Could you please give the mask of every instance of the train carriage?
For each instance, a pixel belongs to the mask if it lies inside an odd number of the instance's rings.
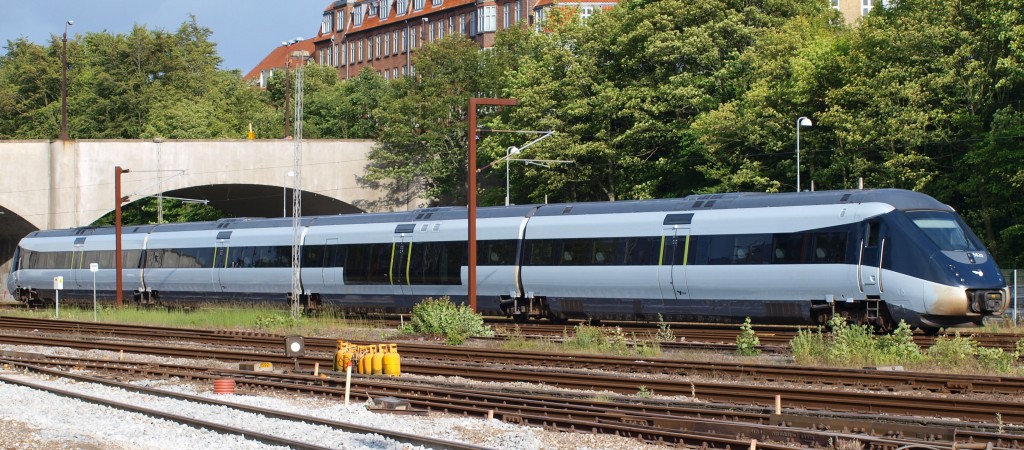
[[[980,323],[987,317],[999,316],[1008,304],[1005,283],[990,255],[952,209],[926,195],[902,190],[884,189],[773,194],[743,193],[696,195],[679,199],[480,208],[477,220],[478,308],[483,313],[563,321],[569,318],[737,322],[748,316],[760,323],[819,324],[836,314],[887,330],[901,320],[923,329]],[[301,303],[310,309],[331,305],[361,312],[405,312],[424,297],[448,296],[457,302],[466,302],[468,269],[466,208],[429,208],[406,212],[302,218],[299,229]],[[215,222],[128,227],[125,236],[126,285],[140,298],[168,302],[222,301],[280,301],[289,299],[292,279],[291,258],[295,232],[291,219],[227,219]],[[81,297],[87,262],[109,256],[113,247],[111,228],[87,228],[33,232],[19,244],[8,287],[21,300],[37,302],[52,298],[52,276],[64,275],[74,281],[69,297]],[[100,292],[112,297],[112,270],[103,268]]]

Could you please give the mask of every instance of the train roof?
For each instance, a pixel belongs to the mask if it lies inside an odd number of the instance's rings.
[[[746,208],[868,203],[881,203],[888,204],[899,210],[940,210],[953,211],[950,207],[925,194],[901,189],[870,189],[866,190],[849,190],[777,193],[734,193],[696,194],[681,198],[667,199],[501,206],[497,207],[482,207],[477,210],[477,219],[513,217],[600,214],[712,210]],[[372,213],[301,217],[301,226],[316,226],[449,220],[464,220],[468,213],[466,207],[433,207],[401,212]],[[202,230],[289,227],[293,226],[293,218],[231,218],[207,222],[174,223],[157,225],[136,225],[123,227],[122,234],[172,232]],[[79,227],[60,230],[43,230],[30,233],[29,237],[84,236],[114,234],[114,227]]]

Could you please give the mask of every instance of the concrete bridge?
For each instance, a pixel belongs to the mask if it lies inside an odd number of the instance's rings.
[[[31,231],[86,226],[114,210],[114,167],[119,166],[130,171],[121,175],[121,193],[130,197],[123,209],[132,208],[132,202],[161,193],[165,196],[208,201],[210,205],[237,217],[279,217],[291,214],[294,162],[295,142],[283,140],[186,140],[99,140],[59,141],[0,141],[0,270],[0,300],[10,299],[5,287],[11,258],[19,240]],[[300,184],[302,215],[316,215],[405,210],[423,206],[412,189],[397,189],[367,183],[362,179],[373,140],[303,140],[301,144]]]

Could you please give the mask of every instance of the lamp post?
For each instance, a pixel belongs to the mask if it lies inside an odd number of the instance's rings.
[[[121,206],[128,198],[121,196],[121,174],[125,173],[129,173],[129,169],[123,169],[119,166],[115,166],[115,256],[116,290],[116,305],[119,307],[123,306],[122,295],[123,288],[122,267],[122,247]]]
[[[287,217],[287,186],[288,182],[286,178],[286,181],[283,186],[283,194],[282,198],[283,202],[282,217]],[[295,177],[295,172],[293,171],[287,171],[287,177]]]
[[[808,117],[802,116],[796,119],[796,191],[801,192],[800,171],[800,130],[802,126],[810,127],[813,125],[811,120]]]
[[[510,171],[508,162],[512,155],[520,153],[521,149],[515,146],[511,146],[507,148],[506,161],[506,187],[505,206],[510,206]]]
[[[477,260],[476,247],[476,210],[477,206],[476,183],[476,170],[477,107],[481,105],[506,106],[518,106],[518,99],[490,98],[480,98],[472,97],[469,102],[469,118],[468,137],[469,143],[467,188],[468,200],[468,298],[471,311],[477,312],[477,288],[476,283],[477,273],[476,266]]]
[[[62,72],[61,95],[61,120],[60,139],[65,141],[69,139],[67,127],[67,78],[66,74],[67,70],[67,31],[69,26],[73,25],[73,20],[67,20],[65,24],[64,31],[62,38],[62,47],[61,64]]]

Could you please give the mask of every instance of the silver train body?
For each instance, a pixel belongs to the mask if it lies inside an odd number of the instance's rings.
[[[654,320],[712,322],[738,322],[749,316],[755,323],[818,324],[837,314],[887,329],[902,320],[922,329],[981,323],[984,318],[1001,315],[1009,299],[1006,284],[990,254],[952,209],[924,194],[900,190],[853,190],[775,194],[742,193],[695,195],[678,199],[479,208],[477,224],[478,308],[482,313],[511,315],[516,318]],[[301,303],[311,309],[334,305],[358,312],[404,313],[423,298],[448,296],[458,303],[467,301],[467,212],[465,208],[428,208],[408,212],[308,217],[301,220]],[[135,226],[123,228],[124,288],[139,303],[287,302],[292,288],[291,247],[295,234],[291,219],[226,219],[215,222]],[[55,298],[54,277],[63,276],[62,300],[91,302],[94,284],[98,297],[110,303],[115,291],[113,228],[81,228],[32,232],[20,242],[7,286],[17,300],[44,304]],[[100,264],[97,273],[88,269],[92,262]]]

